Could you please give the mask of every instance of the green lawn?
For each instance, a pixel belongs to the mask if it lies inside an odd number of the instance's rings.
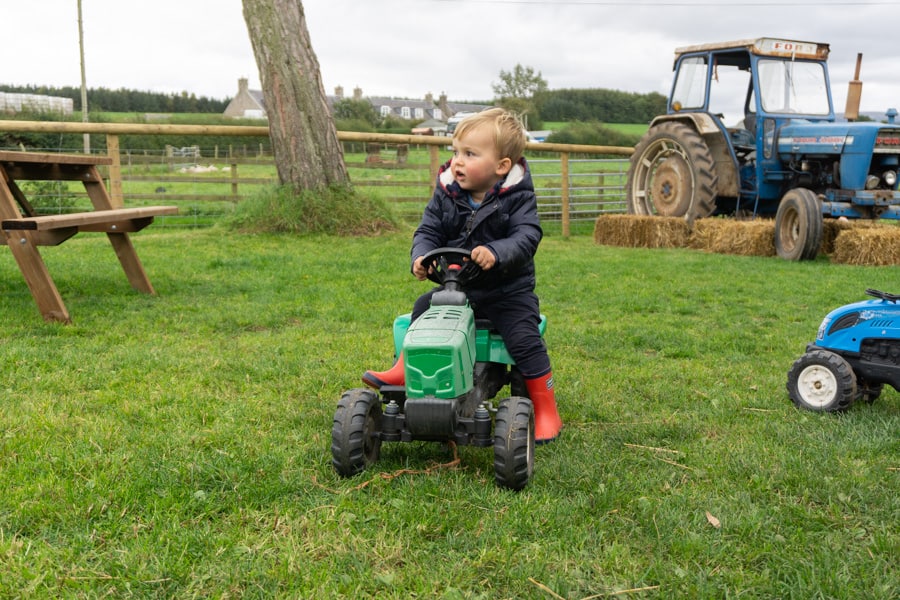
[[[428,287],[408,275],[408,232],[367,239],[230,234],[217,229],[154,231],[152,227],[133,238],[159,297],[132,293],[104,236],[85,234],[42,252],[75,322],[71,326],[43,323],[10,253],[2,253],[3,380],[0,427],[0,598],[15,598],[598,598],[617,594],[622,598],[897,598],[899,587],[900,394],[889,387],[875,403],[855,405],[844,415],[821,415],[795,410],[785,392],[786,374],[829,309],[862,298],[866,286],[900,292],[896,269],[714,255],[685,250],[640,250],[596,246],[589,238],[546,237],[537,256],[539,285],[564,428],[561,440],[537,450],[535,479],[520,494],[495,487],[490,449],[461,448],[459,466],[446,466],[454,456],[437,443],[386,445],[376,467],[345,481],[332,472],[329,447],[333,410],[342,391],[357,386],[363,369],[387,367],[391,354],[390,321]]]

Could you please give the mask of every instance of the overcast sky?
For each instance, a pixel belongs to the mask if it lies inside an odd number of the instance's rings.
[[[501,70],[512,70],[517,63],[538,70],[551,88],[602,88],[668,94],[674,48],[683,45],[767,36],[830,43],[830,69],[837,111],[843,110],[848,80],[852,79],[858,52],[862,54],[862,110],[874,112],[900,106],[900,43],[893,28],[900,13],[900,1],[771,0],[669,1],[631,0],[303,0],[309,30],[327,94],[340,84],[348,95],[358,86],[365,95],[422,98],[427,93],[446,93],[451,100],[490,101]],[[82,0],[87,87],[123,88],[171,93],[188,92],[221,100],[236,95],[238,78],[247,77],[253,90],[261,87],[239,0]],[[80,86],[77,0],[0,0],[3,37],[0,83],[20,85]]]

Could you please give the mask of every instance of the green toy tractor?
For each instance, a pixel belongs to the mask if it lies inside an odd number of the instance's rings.
[[[382,442],[409,442],[421,440],[494,448],[495,482],[501,487],[516,490],[524,488],[532,478],[534,463],[534,410],[523,379],[500,336],[486,320],[476,319],[465,292],[466,287],[484,273],[470,258],[470,251],[452,248],[439,248],[425,255],[423,264],[430,266],[428,278],[443,287],[433,295],[430,308],[412,324],[408,314],[399,316],[394,323],[394,342],[396,355],[404,359],[405,386],[384,385],[378,390],[359,388],[346,391],[337,405],[332,428],[332,463],[338,474],[349,478],[379,460]],[[492,400],[508,384],[511,394],[494,405]],[[542,315],[541,334],[545,331],[546,321]]]

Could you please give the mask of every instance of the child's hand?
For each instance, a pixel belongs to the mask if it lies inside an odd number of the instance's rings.
[[[496,263],[496,258],[491,250],[484,246],[478,246],[471,251],[471,260],[477,264],[485,271],[490,270]]]
[[[414,262],[412,271],[415,277],[420,281],[424,281],[427,277],[427,271],[422,263],[424,256],[418,256]]]

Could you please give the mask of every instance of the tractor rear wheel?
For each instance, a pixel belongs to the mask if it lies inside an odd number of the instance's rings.
[[[805,188],[790,189],[783,197],[776,212],[774,241],[777,254],[783,259],[795,261],[815,259],[822,243],[824,226],[821,208],[814,192]]]
[[[363,388],[357,388],[345,392],[340,399],[334,416],[332,432],[332,464],[340,476],[349,477],[361,472],[368,466],[376,462],[380,458],[381,436],[381,404],[376,392]]]
[[[629,214],[683,217],[689,222],[711,215],[715,209],[717,176],[712,155],[706,142],[694,129],[680,122],[668,121],[654,126],[639,141],[631,158],[626,185],[627,210]]]

